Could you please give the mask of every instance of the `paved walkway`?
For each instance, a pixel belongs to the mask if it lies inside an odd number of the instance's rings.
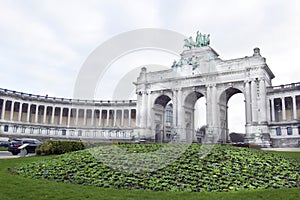
[[[21,157],[20,154],[16,155],[12,155],[10,152],[6,151],[0,151],[0,159],[14,158],[18,158]],[[28,154],[27,153],[26,158],[28,156],[32,156],[36,154],[30,154],[32,153]]]
[[[276,151],[291,152],[300,152],[300,148],[262,148],[261,150],[272,151]]]

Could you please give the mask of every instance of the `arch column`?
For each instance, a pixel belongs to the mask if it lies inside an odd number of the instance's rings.
[[[246,112],[246,125],[250,125],[251,123],[251,100],[250,85],[250,81],[246,80],[248,81],[245,81],[245,102],[246,106],[245,104]]]
[[[254,79],[253,81],[252,79],[251,84],[251,104],[252,110],[251,108],[252,112],[252,123],[255,124],[256,124],[258,120],[257,119],[257,85]]]
[[[265,81],[264,79],[260,79],[259,82],[260,98],[260,123],[265,124],[267,123],[267,110],[266,93],[266,88]]]
[[[179,88],[177,92],[177,105],[178,117],[177,126],[180,132],[181,131],[183,130],[183,124],[184,116],[182,102],[182,88]]]
[[[147,124],[147,92],[145,91],[140,92],[142,93],[142,100],[140,116],[141,121],[140,122],[140,127],[142,128],[146,128]]]
[[[177,104],[178,96],[177,92],[178,94],[178,89],[174,89],[173,92],[173,127],[177,127],[177,113],[178,109]]]
[[[152,104],[151,91],[148,91],[147,107],[147,126],[150,130],[151,126],[151,122],[152,118],[151,113],[152,106],[151,106]]]

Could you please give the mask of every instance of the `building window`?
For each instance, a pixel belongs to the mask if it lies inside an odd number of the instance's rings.
[[[166,124],[170,126],[173,124],[173,106],[172,104],[168,104],[166,108]]]
[[[50,133],[50,129],[48,127],[46,130],[46,135],[49,135]]]
[[[17,133],[18,128],[19,127],[15,125],[13,128],[13,132],[16,133]]]
[[[70,130],[70,135],[73,136],[74,136],[75,132],[74,130]]]
[[[86,137],[89,137],[90,134],[89,131],[86,131],[85,134]]]
[[[8,132],[9,128],[8,124],[7,126],[6,124],[4,127],[4,132]]]
[[[40,127],[38,130],[38,134],[42,134],[42,129]]]
[[[287,135],[293,135],[293,132],[292,127],[287,127]]]
[[[30,134],[33,134],[34,132],[34,128],[32,127],[30,127]]]
[[[298,133],[300,136],[300,125],[298,128]]]
[[[62,135],[65,136],[66,136],[66,130],[64,128],[62,131]]]
[[[78,130],[78,136],[82,136],[82,130]]]
[[[276,130],[276,134],[277,136],[281,136],[281,127],[277,127]]]
[[[26,129],[27,128],[23,126],[21,130],[21,133],[25,133]]]
[[[60,130],[56,129],[55,130],[54,134],[57,135],[58,135],[59,131]]]
[[[93,133],[93,137],[97,137],[97,131],[94,131]]]

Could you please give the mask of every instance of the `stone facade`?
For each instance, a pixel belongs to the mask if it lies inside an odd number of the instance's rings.
[[[230,141],[228,130],[228,100],[234,95],[241,92],[244,96],[245,104],[245,120],[245,141],[265,145],[271,144],[276,147],[287,146],[298,146],[300,139],[300,83],[272,87],[274,75],[268,66],[265,59],[260,54],[260,50],[256,47],[252,56],[229,60],[222,60],[216,52],[209,46],[193,48],[182,52],[180,60],[167,70],[155,72],[147,72],[147,68],[142,68],[139,76],[134,84],[136,85],[137,100],[125,101],[101,101],[68,99],[28,94],[0,88],[0,134],[7,136],[33,136],[76,139],[111,140],[131,140],[138,137],[160,142],[174,140],[185,142],[197,141],[195,130],[194,120],[195,104],[198,99],[202,98],[206,99],[206,138],[203,142],[220,142],[224,143]]]

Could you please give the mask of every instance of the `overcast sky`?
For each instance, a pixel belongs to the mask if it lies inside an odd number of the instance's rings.
[[[143,28],[157,28],[173,30],[187,36],[194,35],[197,30],[204,33],[211,33],[211,45],[220,55],[220,59],[230,59],[253,55],[253,47],[260,47],[261,55],[266,58],[270,68],[276,76],[273,80],[273,85],[277,85],[300,81],[298,60],[300,51],[300,3],[296,0],[245,0],[241,1],[233,0],[197,0],[193,1],[185,0],[181,1],[169,0],[121,0],[117,1],[111,0],[104,1],[88,0],[83,1],[75,0],[0,0],[0,87],[29,93],[61,97],[72,97],[75,80],[84,61],[95,48],[112,37],[127,31]],[[149,58],[153,59],[153,55],[148,57],[144,62],[139,61],[137,65],[149,65]],[[171,56],[166,56],[165,62],[173,63]],[[131,63],[135,63],[129,57],[122,64]]]

